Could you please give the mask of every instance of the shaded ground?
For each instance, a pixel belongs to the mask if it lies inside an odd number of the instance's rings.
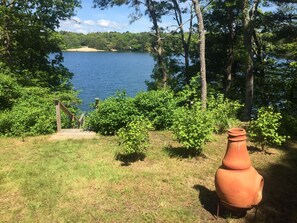
[[[258,218],[258,222],[288,222],[292,223],[297,222],[297,143],[290,142],[281,150],[277,150],[280,154],[269,155],[272,156],[279,156],[278,162],[271,162],[269,158],[261,161],[259,156],[256,160],[259,162],[259,171],[263,174],[265,181],[263,196],[263,201],[259,207]],[[263,165],[267,161],[268,165]],[[247,222],[252,222],[249,218]]]
[[[205,145],[203,157],[196,157],[172,139],[171,132],[152,132],[150,136],[151,146],[146,154],[139,159],[123,156],[116,156],[122,152],[116,137],[108,137],[98,136],[94,139],[87,139],[51,141],[49,136],[29,138],[23,142],[19,139],[5,138],[0,138],[0,222],[171,222],[233,222],[237,223],[246,222],[285,222],[292,223],[297,222],[296,216],[297,196],[297,144],[292,142],[281,149],[273,149],[271,153],[263,153],[255,148],[251,149],[250,154],[253,164],[260,174],[264,176],[265,182],[262,201],[258,209],[257,218],[255,219],[255,209],[244,212],[231,212],[221,207],[220,216],[216,220],[217,200],[214,184],[214,175],[225,153],[227,141],[226,134],[214,136],[213,141]]]

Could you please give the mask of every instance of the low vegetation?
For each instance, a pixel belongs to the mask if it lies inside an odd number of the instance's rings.
[[[149,146],[149,128],[151,128],[151,123],[146,119],[142,117],[138,116],[139,117],[135,116],[131,122],[127,123],[127,125],[119,130],[118,133],[120,144],[124,146],[123,154],[128,155],[132,155],[144,154]]]
[[[176,110],[174,117],[174,120],[172,128],[173,133],[175,138],[187,148],[191,154],[196,155],[200,155],[202,152],[202,147],[209,139],[213,131],[213,127],[212,120],[210,117],[210,113],[202,110],[200,104],[196,104],[191,108],[183,107]]]
[[[184,94],[175,95],[171,90],[163,90],[143,92],[139,93],[133,98],[127,97],[125,92],[120,92],[100,103],[96,109],[90,113],[87,122],[87,128],[104,135],[114,135],[122,128],[129,126],[134,117],[145,117],[151,124],[155,130],[163,130],[170,129],[174,132],[174,137],[187,148],[193,152],[193,154],[198,155],[202,153],[202,147],[204,143],[208,141],[210,135],[214,132],[223,132],[234,124],[236,120],[236,115],[241,106],[238,102],[224,99],[223,95],[211,96],[209,106],[206,111],[202,110],[200,102],[190,100],[196,90],[188,88]],[[125,139],[126,143],[134,144],[132,136]],[[123,136],[123,131],[121,131],[120,136]],[[130,137],[131,142],[128,142]],[[137,133],[141,134],[134,129]]]
[[[274,112],[272,107],[266,107],[268,108],[263,107],[258,110],[258,117],[254,120],[251,121],[249,127],[249,134],[251,141],[255,143],[256,145],[260,145],[261,149],[264,150],[269,146],[277,145],[278,146],[282,145],[286,140],[289,136],[283,136],[278,133],[281,123],[281,121],[282,117],[280,113],[276,112]]]
[[[74,112],[76,111],[75,107],[80,101],[77,97],[77,93],[71,90],[57,91],[53,91],[52,89],[38,86],[24,86],[18,83],[14,72],[3,64],[0,63],[0,136],[28,136],[53,133],[56,129],[56,122],[54,100],[58,99],[62,101]],[[70,121],[67,117],[63,116],[63,127],[66,127],[70,125]]]

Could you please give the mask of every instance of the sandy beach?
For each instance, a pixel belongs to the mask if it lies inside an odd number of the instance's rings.
[[[98,50],[94,48],[84,47],[80,47],[82,48],[77,48],[67,49],[64,51],[71,52],[104,52],[104,50]]]

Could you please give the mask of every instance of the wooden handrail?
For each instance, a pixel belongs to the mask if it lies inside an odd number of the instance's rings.
[[[82,128],[83,122],[84,124],[85,116],[85,111],[84,114],[83,112],[78,120],[79,124],[79,128]]]
[[[61,127],[61,110],[65,113],[70,117],[72,122],[75,122],[75,120],[78,124],[79,128],[82,128],[84,120],[85,114],[85,113],[82,114],[79,119],[61,102],[58,100],[54,100],[54,101],[56,108],[56,113],[57,127],[57,131],[60,132],[62,128]],[[72,127],[74,128],[74,124]]]

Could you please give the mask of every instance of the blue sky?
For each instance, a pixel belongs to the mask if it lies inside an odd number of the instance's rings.
[[[129,14],[133,12],[134,9],[129,7],[125,5],[121,6],[116,6],[110,9],[102,10],[92,7],[93,3],[92,4],[93,0],[82,0],[82,8],[76,8],[76,16],[69,20],[65,21],[61,21],[59,30],[82,33],[99,32],[111,32],[109,31],[124,32],[128,31],[131,32],[144,32],[149,31],[152,25],[147,16],[143,16],[140,20],[135,21],[134,23],[130,24]],[[172,16],[162,17],[162,24],[159,24],[163,27],[168,27],[172,30],[175,30],[177,27],[175,21],[173,21]],[[272,5],[265,10],[270,10],[276,6]],[[184,18],[184,21],[188,21],[189,15]]]
[[[149,19],[145,16],[139,20],[134,22],[135,23],[130,24],[129,19],[129,15],[134,9],[126,6],[116,7],[105,10],[101,10],[97,8],[92,8],[92,0],[82,0],[82,8],[76,9],[76,16],[69,20],[65,21],[61,21],[59,30],[84,33],[97,32],[107,32],[111,31],[124,32],[128,31],[131,32],[138,32],[149,31],[151,26]]]

